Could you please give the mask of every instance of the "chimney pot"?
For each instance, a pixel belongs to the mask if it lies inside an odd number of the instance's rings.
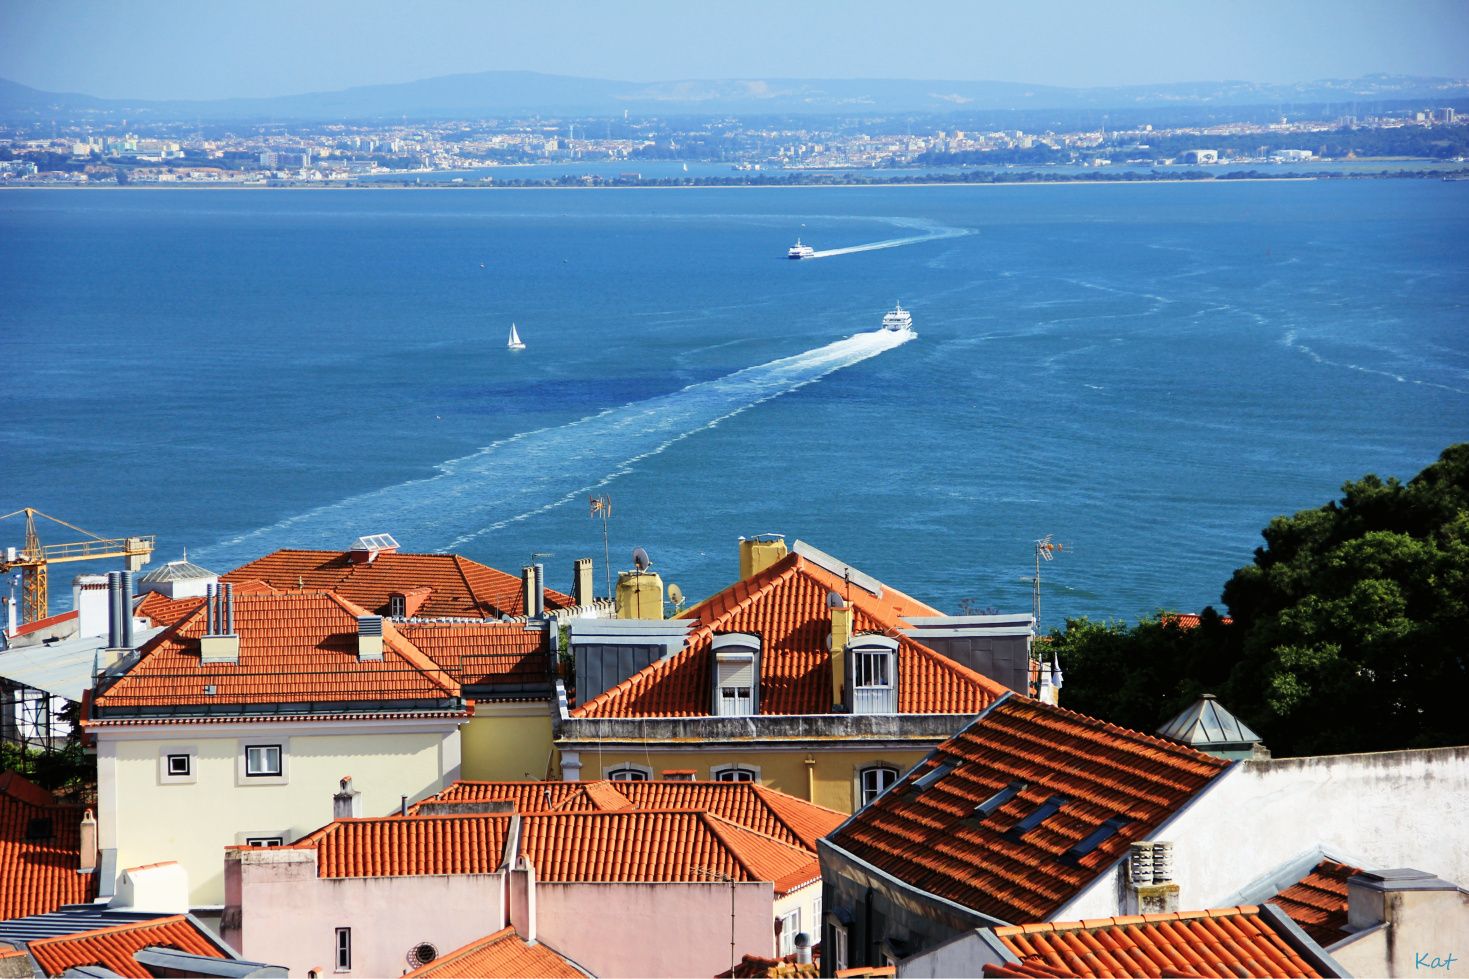
[[[222,663],[238,663],[240,640],[233,628],[233,587],[231,583],[208,584],[206,594],[206,610],[207,624],[206,635],[200,639],[201,664]]]
[[[799,965],[812,963],[811,938],[807,932],[798,932],[794,939],[796,961]]]
[[[340,791],[333,796],[333,818],[337,819],[361,817],[362,813],[361,793],[353,788],[351,775],[343,777],[340,781]]]
[[[91,809],[86,809],[80,825],[80,850],[78,871],[85,874],[94,872],[97,866],[98,856],[98,829],[96,820]]]

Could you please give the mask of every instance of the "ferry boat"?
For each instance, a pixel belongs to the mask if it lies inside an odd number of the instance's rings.
[[[512,323],[509,334],[507,345],[507,349],[513,351],[526,349],[526,345],[520,338],[515,324]]]
[[[894,309],[885,314],[882,321],[882,328],[887,331],[898,332],[913,332],[911,312],[904,310],[899,302]]]
[[[813,257],[815,253],[815,249],[811,246],[803,244],[799,238],[798,238],[795,244],[788,249],[788,259],[797,260]]]

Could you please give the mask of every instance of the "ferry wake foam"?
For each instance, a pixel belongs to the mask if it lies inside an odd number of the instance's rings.
[[[904,237],[896,238],[841,248],[814,251],[803,260],[826,258],[917,244],[925,242],[965,236],[971,232],[965,229],[927,225],[909,225],[911,227],[922,227],[925,233]],[[893,223],[902,225],[906,222],[894,221]]]
[[[642,401],[632,403],[562,425],[519,434],[471,454],[439,465],[439,474],[347,498],[205,548],[196,559],[221,567],[230,567],[281,547],[338,549],[368,527],[389,527],[408,550],[454,550],[515,521],[527,519],[583,497],[675,443],[764,402],[799,389],[841,369],[867,360],[913,339],[912,333],[881,330],[861,334]]]

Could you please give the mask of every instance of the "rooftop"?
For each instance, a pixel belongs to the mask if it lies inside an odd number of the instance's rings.
[[[234,628],[239,637],[238,663],[201,663],[200,640],[209,627],[203,604],[140,648],[138,660],[114,681],[98,685],[93,725],[120,715],[248,712],[252,707],[270,713],[314,712],[385,705],[459,709],[460,684],[397,632],[391,622],[384,621],[382,659],[358,659],[358,618],[365,610],[333,594],[324,592],[242,593],[234,596]]]
[[[540,979],[580,979],[588,974],[542,943],[528,943],[517,935],[513,927],[506,928],[440,956],[433,961],[405,974],[410,979]]]
[[[185,560],[174,560],[158,566],[139,577],[139,583],[173,582],[178,581],[212,579],[218,578],[215,573]]]
[[[0,921],[51,912],[64,905],[92,900],[97,891],[97,874],[79,874],[81,807],[60,804],[51,794],[12,771],[0,773]]]
[[[430,591],[414,614],[426,618],[458,617],[478,619],[525,615],[521,578],[454,554],[379,553],[371,562],[354,562],[349,551],[293,550],[284,548],[228,572],[222,579],[231,582],[259,580],[278,590],[329,590],[376,614],[388,615],[391,596],[427,587]],[[572,597],[547,589],[546,609],[568,608],[574,604]]]
[[[975,713],[993,702],[1006,688],[913,640],[902,632],[902,616],[935,616],[940,613],[888,587],[877,585],[877,594],[836,574],[798,549],[756,574],[729,587],[681,614],[694,622],[684,650],[650,666],[575,709],[571,716],[588,718],[708,716],[711,712],[709,690],[714,636],[734,631],[758,635],[761,639],[759,712],[764,715],[806,715],[830,713],[832,704],[829,595],[835,590],[853,605],[853,633],[882,633],[898,640],[898,707],[901,714]]]
[[[552,678],[552,663],[545,630],[538,628],[529,629],[522,622],[394,622],[397,632],[465,686],[528,690],[537,693],[537,699],[546,699]],[[547,692],[535,691],[546,686]]]
[[[1207,746],[1248,744],[1260,741],[1260,737],[1228,710],[1211,694],[1205,694],[1160,728],[1158,734],[1166,738],[1203,749]]]
[[[161,915],[79,908],[20,920],[0,922],[0,941],[25,945],[46,976],[59,976],[71,968],[81,966],[100,966],[120,976],[150,979],[154,974],[136,958],[147,949],[169,949],[207,958],[226,959],[235,958],[188,915]]]
[[[667,781],[630,782],[605,780],[566,782],[458,782],[434,796],[421,801],[409,812],[418,812],[431,805],[461,805],[509,800],[516,812],[597,811],[684,809],[701,810],[778,840],[814,850],[817,840],[846,820],[846,815],[753,782]]]
[[[1123,855],[1131,841],[1143,839],[1224,771],[1229,763],[1184,746],[1013,694],[1001,699],[950,740],[942,744],[885,794],[854,816],[828,838],[836,847],[916,888],[1000,921],[1016,923],[1049,919]]]
[[[1316,977],[1324,974],[1287,941],[1276,923],[1256,906],[1217,910],[1180,912],[994,928],[994,936],[1021,961],[985,970],[985,976],[1130,977],[1186,976],[1201,979],[1244,979],[1248,977]]]
[[[1325,857],[1298,882],[1282,890],[1267,902],[1277,906],[1288,915],[1314,940],[1323,946],[1329,946],[1347,937],[1348,890],[1346,881],[1363,870]]]

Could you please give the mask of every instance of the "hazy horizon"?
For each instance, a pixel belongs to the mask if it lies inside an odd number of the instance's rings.
[[[475,3],[447,0],[408,6],[380,1],[302,6],[268,1],[243,8],[160,0],[105,7],[74,0],[43,3],[15,0],[0,6],[0,77],[43,91],[143,100],[255,98],[323,92],[490,71],[516,71],[631,82],[781,78],[991,82],[1082,88],[1226,81],[1285,84],[1380,74],[1469,78],[1469,5],[1458,0],[1303,2],[1279,7],[1255,0],[1208,8],[1151,0],[1105,10],[1077,0],[1055,0],[1023,9],[949,1],[907,11],[889,3],[804,0],[801,4],[754,2],[733,15],[726,9],[650,0],[604,7],[581,3]]]

